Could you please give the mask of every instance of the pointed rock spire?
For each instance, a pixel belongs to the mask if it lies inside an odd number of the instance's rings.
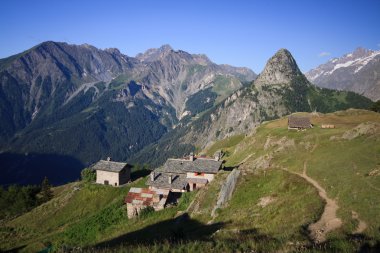
[[[281,84],[285,84],[290,83],[293,78],[302,74],[298,67],[296,62],[289,51],[286,49],[280,49],[276,54],[269,59],[264,69],[260,74],[258,78],[255,80],[254,84],[259,87],[265,85]]]

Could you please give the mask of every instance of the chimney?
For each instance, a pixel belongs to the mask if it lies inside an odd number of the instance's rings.
[[[194,154],[195,153],[191,152],[189,157],[190,161],[194,161]]]
[[[111,157],[107,157],[107,161],[111,161]]]
[[[151,177],[151,181],[154,181],[155,179],[155,173],[153,170],[150,175]]]
[[[168,183],[171,184],[172,184],[172,176],[170,173],[168,176]]]

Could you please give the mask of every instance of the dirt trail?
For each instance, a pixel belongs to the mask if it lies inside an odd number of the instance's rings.
[[[336,213],[339,207],[335,200],[329,198],[326,193],[325,189],[319,185],[319,183],[310,177],[306,173],[307,163],[305,160],[304,165],[303,173],[298,173],[283,169],[293,174],[295,174],[303,178],[317,189],[320,197],[325,200],[326,203],[323,214],[317,222],[309,225],[308,230],[309,230],[311,239],[316,243],[320,243],[326,241],[326,234],[333,230],[339,228],[342,224],[341,219],[337,218]]]
[[[367,227],[367,226],[366,222],[365,222],[359,218],[358,212],[357,214],[355,211],[352,211],[352,218],[358,221],[359,223],[356,229],[353,233],[356,234],[360,234],[364,232],[364,231]]]

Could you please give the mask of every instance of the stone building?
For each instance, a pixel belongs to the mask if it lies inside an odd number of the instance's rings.
[[[93,169],[96,170],[96,183],[101,184],[107,185],[118,186],[128,183],[130,181],[131,165],[130,167],[127,163],[117,162],[112,161],[108,157],[107,160],[101,160],[92,166]]]
[[[127,210],[128,218],[136,217],[141,211],[143,209],[147,207],[153,207],[155,211],[162,210],[165,206],[167,202],[170,192],[169,190],[159,189],[154,189],[140,188],[132,187],[129,191],[125,199],[125,202],[127,206]]]
[[[192,191],[203,186],[212,181],[222,165],[221,156],[221,152],[217,152],[213,158],[201,157],[196,157],[192,154],[188,157],[181,159],[168,159],[162,167],[155,170],[151,173],[150,177],[146,182],[150,189],[167,189],[173,192],[179,192]]]

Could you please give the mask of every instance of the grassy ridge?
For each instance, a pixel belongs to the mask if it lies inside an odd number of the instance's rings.
[[[226,165],[231,166],[237,165],[242,161],[247,158],[242,168],[249,171],[256,166],[261,157],[270,161],[269,173],[286,173],[278,171],[281,167],[296,172],[302,172],[305,161],[307,165],[307,174],[318,182],[326,190],[329,197],[337,200],[339,207],[337,216],[343,220],[343,226],[330,234],[329,241],[339,240],[344,242],[338,244],[349,251],[357,249],[353,242],[348,242],[347,235],[352,235],[357,227],[359,221],[351,216],[353,211],[359,214],[359,218],[366,223],[367,227],[364,231],[364,236],[374,243],[380,242],[380,200],[378,196],[380,183],[380,175],[370,176],[370,173],[380,169],[380,129],[363,134],[350,140],[341,138],[344,134],[349,133],[360,124],[368,122],[380,123],[380,114],[361,110],[349,110],[325,115],[320,114],[312,116],[312,121],[314,128],[304,132],[288,131],[286,118],[264,123],[257,131],[255,135],[246,137],[237,144],[227,148],[229,152]],[[231,209],[222,210],[221,215],[226,212],[226,216],[235,214],[242,209],[237,217],[247,217],[247,211],[243,207],[249,197],[254,203],[258,188],[250,192],[250,188],[240,185],[231,202]],[[287,227],[297,223],[295,220],[291,221],[292,214],[305,218],[301,210],[289,210],[284,213],[288,215],[281,220]],[[298,197],[297,204],[303,204],[312,200],[301,192],[295,192],[289,196]],[[266,225],[271,224],[281,214],[277,213],[264,226],[266,232],[272,231]],[[256,220],[252,219],[259,228],[269,213]],[[334,124],[336,129],[320,129],[321,124]],[[283,231],[278,224],[272,232]],[[248,219],[244,219],[239,226],[249,224]],[[281,212],[285,207],[276,207],[277,212]],[[221,145],[216,142],[209,150]],[[276,189],[272,184],[269,189]],[[234,204],[236,209],[231,210]],[[318,212],[314,212],[314,218]]]

